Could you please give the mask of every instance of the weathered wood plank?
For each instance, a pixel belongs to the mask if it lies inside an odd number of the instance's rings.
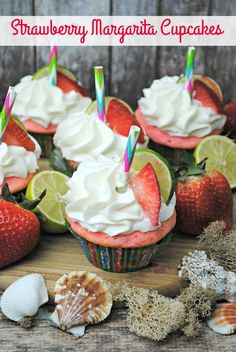
[[[234,80],[236,69],[236,47],[205,47],[206,57],[206,74],[210,76],[216,80],[219,84],[222,89],[225,103],[232,100],[236,101],[236,92]],[[212,3],[211,10],[210,14],[216,16],[229,16],[227,15],[236,16],[236,5],[234,1],[228,0],[220,1],[222,0],[213,0]]]
[[[205,326],[201,329],[200,336],[191,340],[178,334],[169,335],[167,339],[158,343],[138,336],[129,332],[127,320],[127,309],[114,309],[109,317],[103,323],[96,325],[87,327],[85,336],[78,340],[74,337],[50,326],[46,321],[41,321],[37,320],[34,327],[29,330],[25,330],[14,323],[6,320],[0,321],[0,340],[1,352],[17,352],[21,351],[34,352],[73,352],[78,351],[95,352],[118,352],[122,351],[131,352],[161,351],[178,352],[209,352],[213,351],[220,352],[234,352],[236,348],[236,335],[224,336],[215,333]]]
[[[206,1],[198,0],[194,1],[188,0],[175,0],[174,2],[170,0],[162,0],[160,8],[160,15],[165,16],[182,16],[189,15],[193,16],[208,15],[210,3],[210,0],[204,0]],[[159,68],[158,77],[161,77],[165,75],[178,75],[184,72],[185,68],[185,64],[186,48],[180,47],[161,47],[159,54]],[[195,69],[196,72],[201,74],[205,73],[205,48],[201,47],[198,47],[197,50]]]
[[[109,47],[78,47],[75,46],[71,47],[59,47],[59,63],[67,67],[73,71],[84,86],[92,92],[94,91],[94,84],[93,65],[103,65],[105,70],[106,91],[108,90],[109,74]],[[73,16],[87,16],[91,15],[96,16],[102,15],[107,16],[110,14],[110,0],[100,0],[98,7],[98,3],[92,0],[85,1],[81,0],[73,1],[75,0],[59,0],[55,1],[41,0],[35,0],[35,15],[51,15],[58,16],[56,15]],[[37,47],[36,61],[37,69],[49,63],[49,47]]]
[[[137,106],[137,101],[142,95],[142,89],[147,86],[149,86],[156,74],[156,47],[113,47],[111,50],[111,77],[110,94],[125,100],[134,108]],[[134,15],[146,15],[153,16],[158,14],[159,1],[152,0],[148,1],[143,1],[141,0],[135,1],[129,2],[125,0],[113,1],[112,15],[117,16],[125,15],[129,16]]]
[[[0,78],[1,76],[0,85],[0,99],[3,100],[9,85],[15,85],[20,79],[22,77],[28,74],[32,74],[35,69],[35,52],[33,47],[17,47],[11,46],[5,47],[1,46],[0,49],[1,64],[0,67]],[[32,0],[20,1],[22,0],[0,0],[0,10],[1,16],[20,15],[33,15],[33,4]]]

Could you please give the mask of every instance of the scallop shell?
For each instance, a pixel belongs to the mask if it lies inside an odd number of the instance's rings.
[[[112,305],[112,296],[103,280],[96,275],[91,273],[81,271],[79,272],[74,272],[64,275],[56,282],[55,289],[55,302],[57,305],[55,310],[50,319],[51,323],[63,330],[74,334],[76,330],[75,327],[80,327],[81,330],[83,325],[85,325],[98,323],[106,318],[110,313]]]
[[[208,326],[214,331],[221,334],[227,335],[236,333],[236,304],[226,303],[222,304],[217,305],[216,309],[213,313],[211,317],[208,321]]]
[[[48,295],[47,288],[45,284],[44,279],[40,274],[30,274],[19,279],[9,286],[3,294],[1,300],[1,309],[4,315],[11,320],[15,321],[19,321],[25,317],[30,316],[34,316],[37,312],[39,307],[44,304],[49,300]]]

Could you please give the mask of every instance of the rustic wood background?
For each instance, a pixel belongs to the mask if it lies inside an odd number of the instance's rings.
[[[149,86],[153,79],[168,74],[180,74],[184,71],[185,47],[70,47],[60,47],[59,53],[60,57],[60,63],[72,69],[85,86],[93,93],[94,87],[93,73],[92,69],[94,65],[104,65],[106,77],[106,90],[107,94],[116,96],[124,99],[135,108],[137,100],[142,94],[142,88]],[[236,1],[230,0],[105,0],[0,0],[0,15],[7,15],[131,15],[236,15]],[[8,86],[16,84],[22,76],[33,73],[39,68],[48,63],[49,47],[0,47],[1,64],[0,69],[0,97],[3,99]],[[236,78],[236,47],[201,47],[197,48],[196,72],[206,74],[217,80],[223,90],[225,103],[232,99],[236,100],[236,92],[234,78]]]

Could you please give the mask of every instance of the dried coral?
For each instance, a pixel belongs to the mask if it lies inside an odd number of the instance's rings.
[[[225,225],[223,221],[217,221],[212,223],[207,227],[203,231],[199,238],[202,243],[208,246],[211,259],[213,259],[223,266],[225,270],[236,272],[236,230],[226,231],[225,229]]]
[[[214,290],[225,298],[227,297],[230,301],[235,301],[236,297],[236,274],[232,272],[225,271],[223,267],[219,265],[216,261],[209,259],[204,251],[197,251],[197,250],[192,253],[191,252],[186,256],[182,260],[181,264],[179,268],[179,277],[183,278],[190,281],[190,286],[195,287],[201,287],[205,289],[210,288]]]
[[[197,336],[203,320],[210,316],[213,309],[217,300],[218,296],[214,290],[210,289],[205,289],[201,287],[189,287],[182,290],[180,294],[177,298],[184,306],[186,311],[185,320],[183,325],[181,329],[186,336],[190,337]]]

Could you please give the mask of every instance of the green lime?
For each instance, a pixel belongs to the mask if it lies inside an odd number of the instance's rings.
[[[45,77],[49,76],[49,65],[47,66],[45,66],[40,69],[34,74],[32,78],[33,80],[37,79],[41,79]],[[75,76],[71,71],[66,68],[62,66],[58,65],[57,70],[70,79],[70,80],[77,81],[76,77]]]
[[[105,105],[106,111],[107,111],[109,103],[112,99],[115,99],[119,101],[125,105],[129,110],[132,113],[134,113],[132,109],[127,103],[120,99],[114,97],[108,96],[106,97],[105,98]],[[96,110],[97,112],[97,105],[96,100],[92,102],[88,107],[86,111],[86,113],[90,115],[91,114],[95,112]]]
[[[231,188],[236,187],[236,144],[232,140],[227,137],[223,136],[213,135],[215,136],[210,136],[203,139],[199,145],[195,148],[194,155],[197,164],[198,163],[205,158],[207,158],[206,164],[206,168],[214,169],[222,173],[227,179],[229,183]]]
[[[148,162],[151,164],[156,174],[160,186],[161,194],[165,202],[168,203],[172,197],[175,187],[175,183],[176,185],[175,179],[174,172],[170,164],[166,159],[156,152],[152,150],[148,149],[137,149],[133,160],[132,167],[134,169],[137,171],[141,170]]]
[[[68,176],[56,171],[42,171],[34,176],[30,182],[27,188],[26,193],[26,199],[32,200],[36,198],[46,189],[46,195],[40,203],[36,208],[36,211],[40,212],[46,219],[46,221],[42,223],[43,228],[46,232],[55,233],[66,232],[65,221],[65,205],[61,197],[67,192],[68,188],[66,185],[67,180],[69,179]]]

